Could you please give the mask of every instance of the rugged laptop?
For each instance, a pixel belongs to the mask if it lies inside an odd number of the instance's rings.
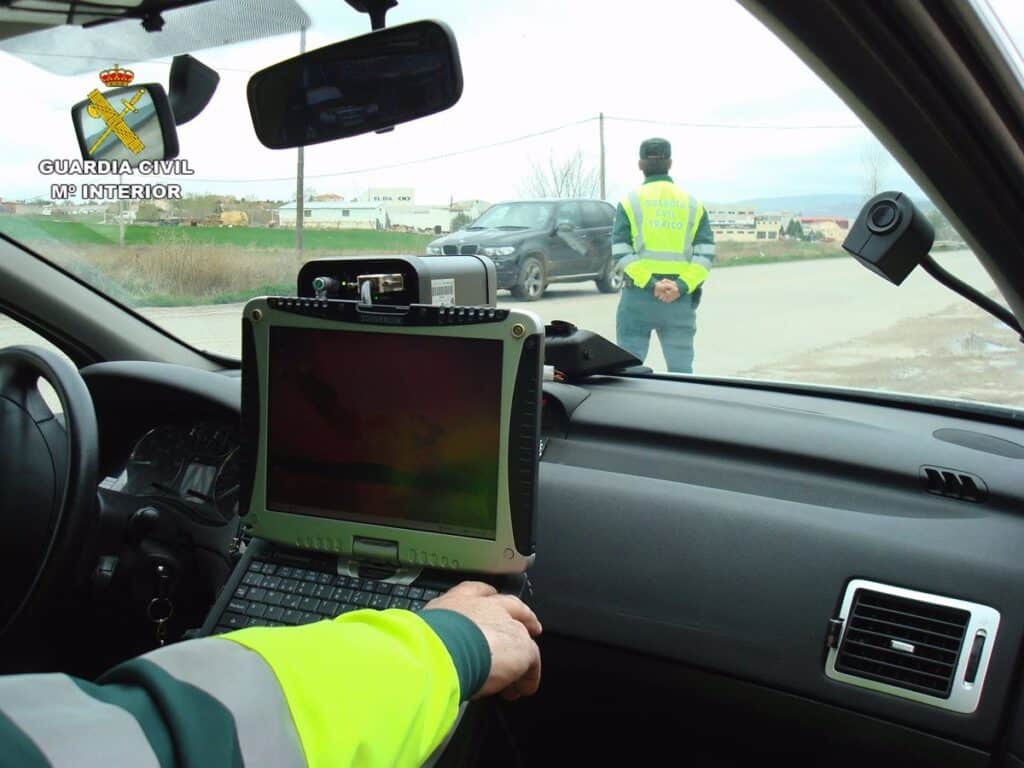
[[[544,327],[533,313],[490,307],[360,305],[352,301],[281,297],[254,299],[246,305],[243,320],[242,434],[243,482],[240,505],[251,541],[200,633],[213,634],[243,627],[308,623],[357,609],[398,607],[418,610],[445,589],[466,578],[483,579],[508,592],[520,595],[533,557]]]

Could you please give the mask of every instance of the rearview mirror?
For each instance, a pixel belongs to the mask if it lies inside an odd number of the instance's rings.
[[[380,130],[444,110],[456,104],[462,93],[461,67],[454,35],[446,25],[429,20],[384,29],[322,48],[279,63],[255,74],[248,83],[248,97],[253,124],[260,142],[273,150],[314,144]]]
[[[116,88],[102,92],[98,88],[89,93],[88,98],[72,107],[72,118],[83,159],[90,160],[128,161],[133,167],[143,160],[162,160],[177,157],[179,148],[174,119],[163,87],[157,83]]]

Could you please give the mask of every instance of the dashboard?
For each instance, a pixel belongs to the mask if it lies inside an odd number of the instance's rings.
[[[132,496],[141,501],[160,501],[171,504],[198,521],[219,526],[229,521],[237,514],[239,487],[239,437],[237,424],[221,421],[204,421],[165,423],[148,429],[133,442],[126,462],[102,481],[100,487],[107,491]]]
[[[581,696],[600,701],[601,691],[588,689],[595,665],[615,670],[614,683],[634,689],[644,674],[652,680],[630,703],[638,723],[646,723],[685,697],[693,703],[675,713],[664,732],[682,729],[691,713],[718,712],[712,724],[746,722],[754,744],[771,738],[798,745],[817,739],[823,755],[846,737],[891,758],[896,741],[931,750],[936,759],[913,764],[988,764],[973,758],[1001,748],[1000,733],[1023,695],[1016,670],[1024,623],[1020,610],[1024,441],[1019,427],[932,410],[721,384],[643,378],[593,377],[585,387],[545,381],[537,538],[539,557],[531,572],[533,608],[545,621],[546,664],[558,670],[533,709],[550,716],[550,732],[527,720],[523,732],[562,735]],[[221,520],[234,508],[238,471],[239,379],[160,364],[102,363],[82,371],[98,409],[104,482],[119,483],[125,520],[137,514],[140,499],[159,499],[199,520]],[[826,633],[852,578],[979,603],[1002,614],[978,710],[966,715],[834,680],[826,675]],[[192,524],[163,515],[159,544],[189,541],[224,553],[237,526]],[[935,466],[983,479],[989,495],[983,502],[937,495],[924,483],[923,468]],[[584,712],[567,726],[574,737],[622,723],[616,706]],[[192,599],[196,627],[230,569],[222,558]],[[125,580],[133,585],[152,577],[149,564]]]

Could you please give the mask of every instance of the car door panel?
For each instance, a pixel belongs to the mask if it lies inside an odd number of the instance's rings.
[[[601,274],[606,267],[611,257],[611,223],[612,213],[608,204],[593,202],[584,202],[584,209],[585,222],[588,235],[589,247],[588,271],[594,274]]]
[[[560,262],[556,276],[564,278],[584,274],[589,270],[590,243],[588,230],[583,226],[583,216],[581,204],[574,201],[561,203],[555,218],[556,230],[551,239],[554,244],[553,250],[560,254]],[[559,224],[569,223],[569,229],[560,229]]]
[[[933,734],[973,747],[992,749],[1007,705],[1024,631],[1024,565],[1023,462],[935,439],[938,428],[962,429],[1020,443],[1022,430],[944,415],[800,395],[679,382],[607,378],[586,387],[591,395],[574,409],[564,432],[550,434],[542,463],[537,562],[532,572],[535,606],[549,634],[679,662]],[[848,582],[858,577],[982,603],[1001,611],[1001,622],[979,707],[973,714],[963,715],[834,681],[825,676],[825,634]],[[918,475],[921,465],[932,463],[979,474],[989,486],[989,499],[979,504],[927,494]]]

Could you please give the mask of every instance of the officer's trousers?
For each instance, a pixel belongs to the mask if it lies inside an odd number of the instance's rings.
[[[616,321],[618,345],[641,360],[645,360],[648,352],[651,332],[656,330],[670,372],[692,373],[694,351],[693,342],[696,330],[696,311],[693,294],[683,295],[674,302],[666,304],[658,300],[650,290],[624,286],[621,292]]]

